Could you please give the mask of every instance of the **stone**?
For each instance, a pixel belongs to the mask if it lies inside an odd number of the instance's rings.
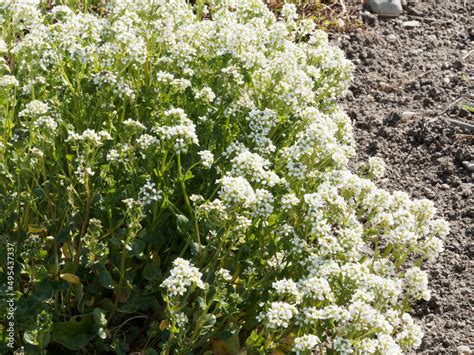
[[[463,161],[462,164],[468,171],[472,173],[473,171],[474,173],[474,163],[472,162],[467,161]]]
[[[443,184],[439,187],[442,189],[446,191],[450,189],[450,186],[447,184]]]
[[[406,112],[402,112],[401,117],[403,119],[410,119],[417,115],[417,112],[409,111],[404,111]]]
[[[398,16],[403,12],[402,6],[400,0],[367,0],[367,4],[370,6],[371,11],[381,16],[394,17]]]
[[[389,43],[393,43],[397,42],[397,36],[393,34],[389,34],[391,35],[387,35],[386,39]]]
[[[402,27],[407,28],[413,28],[418,27],[422,24],[418,21],[414,20],[410,21],[406,21],[402,23]]]
[[[374,26],[377,22],[377,15],[375,14],[373,14],[367,11],[363,11],[361,14],[362,19],[364,23],[370,26]]]
[[[408,7],[407,12],[410,15],[421,17],[424,16],[424,15],[423,11],[417,8],[412,7]]]
[[[456,348],[458,354],[465,355],[470,355],[471,353],[471,351],[469,347],[464,345],[461,345]]]

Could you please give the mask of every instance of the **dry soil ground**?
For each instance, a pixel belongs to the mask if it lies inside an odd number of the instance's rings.
[[[405,13],[398,18],[382,19],[360,10],[360,5],[353,5],[350,12],[366,24],[361,28],[331,35],[331,39],[341,47],[357,66],[353,83],[348,96],[343,103],[354,122],[358,149],[358,160],[366,160],[368,156],[380,156],[387,162],[387,173],[382,185],[390,190],[405,190],[415,197],[428,198],[434,201],[439,213],[451,222],[451,233],[446,241],[445,250],[438,261],[427,266],[431,278],[432,300],[417,305],[415,312],[423,324],[426,333],[420,352],[440,354],[454,352],[463,344],[474,350],[474,285],[473,262],[474,251],[473,228],[474,207],[473,203],[474,123],[473,114],[461,108],[462,104],[474,101],[472,86],[474,70],[472,2],[440,1],[418,2],[414,6],[405,6]]]

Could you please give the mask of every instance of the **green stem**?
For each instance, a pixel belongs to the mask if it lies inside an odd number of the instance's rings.
[[[182,171],[181,158],[181,154],[177,154],[177,158],[178,170],[180,186],[182,191],[186,206],[187,206],[190,216],[193,220],[194,227],[196,239],[197,245],[198,243],[198,255],[201,255],[201,242],[198,223],[197,224],[197,219],[195,215],[194,210],[191,205],[190,202],[186,189],[184,181],[184,177]]]

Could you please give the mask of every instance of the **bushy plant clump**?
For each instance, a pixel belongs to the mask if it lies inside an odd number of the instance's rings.
[[[29,1],[1,1],[0,156],[0,229],[4,242],[15,242],[15,347],[25,346],[27,353],[80,351],[90,353],[143,351],[147,354],[226,353],[310,353],[316,349],[324,353],[397,354],[420,346],[422,331],[408,313],[415,301],[430,299],[427,276],[419,267],[442,251],[442,239],[449,232],[445,220],[434,219],[435,208],[429,200],[411,200],[405,192],[388,193],[373,182],[384,173],[384,163],[374,157],[355,174],[346,165],[355,152],[351,121],[336,103],[350,83],[352,66],[340,50],[329,45],[327,36],[310,21],[298,19],[293,5],[284,6],[279,20],[258,0],[215,1],[207,6],[189,4],[182,0],[119,0],[93,11]]]

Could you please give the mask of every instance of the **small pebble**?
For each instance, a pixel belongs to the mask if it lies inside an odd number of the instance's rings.
[[[418,27],[420,26],[420,22],[415,20],[411,20],[413,21],[406,21],[402,23],[402,27],[409,28],[413,28]]]
[[[450,82],[450,78],[449,77],[445,77],[443,80],[443,81],[445,84],[449,84]]]
[[[458,354],[467,355],[471,354],[471,351],[469,347],[464,345],[461,345],[456,348],[456,349],[458,353]]]
[[[472,162],[467,161],[463,161],[462,164],[469,172],[474,172],[474,163]]]
[[[449,190],[450,188],[451,187],[447,184],[443,184],[439,187],[444,190]]]
[[[430,199],[434,199],[436,198],[436,194],[430,189],[426,187],[424,187],[423,190],[424,195],[428,198]]]
[[[401,113],[401,117],[404,119],[409,119],[415,116],[418,113],[411,111],[406,111]]]
[[[393,43],[397,42],[397,36],[393,34],[391,34],[387,36],[386,39],[389,43]]]

